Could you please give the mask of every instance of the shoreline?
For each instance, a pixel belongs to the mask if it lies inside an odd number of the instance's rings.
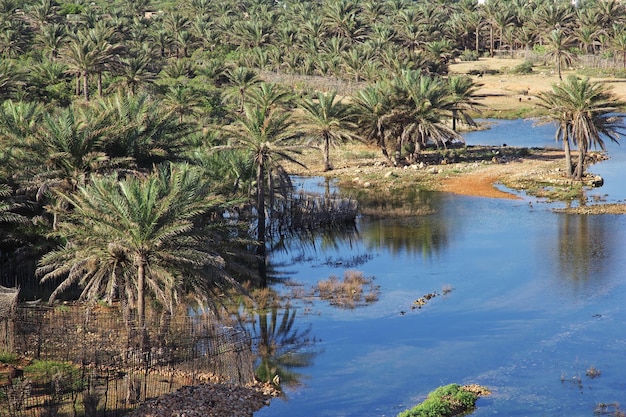
[[[379,194],[390,193],[395,194],[412,189],[446,192],[461,195],[490,198],[523,199],[518,194],[499,189],[495,185],[500,184],[509,189],[549,201],[573,201],[584,196],[582,184],[567,178],[563,173],[564,156],[562,150],[551,148],[526,148],[487,146],[468,146],[458,151],[467,153],[466,160],[452,161],[440,158],[441,153],[437,150],[425,151],[424,158],[433,160],[426,164],[417,164],[394,167],[382,155],[373,156],[377,150],[364,144],[355,143],[344,145],[335,151],[331,159],[335,164],[332,170],[324,172],[315,151],[311,150],[302,156],[309,169],[292,166],[289,173],[307,176],[321,176],[338,179],[340,187],[355,191],[366,190]],[[593,203],[595,204],[556,210],[562,212],[584,214],[626,214],[626,204]],[[584,182],[592,183],[600,178],[590,173]],[[596,153],[594,161],[602,160],[601,153]],[[354,155],[367,155],[359,158]]]

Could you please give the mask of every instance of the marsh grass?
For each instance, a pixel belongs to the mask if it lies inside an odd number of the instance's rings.
[[[334,306],[351,309],[376,302],[378,299],[380,287],[374,284],[374,277],[366,277],[361,271],[351,270],[346,270],[342,279],[334,275],[325,280],[319,281],[314,288],[314,293]]]

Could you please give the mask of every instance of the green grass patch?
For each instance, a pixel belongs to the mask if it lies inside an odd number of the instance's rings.
[[[74,364],[66,362],[46,360],[36,360],[24,368],[24,374],[37,385],[43,386],[51,384],[55,385],[59,389],[63,392],[82,391],[84,387],[84,382],[81,376],[81,370]]]
[[[478,394],[465,390],[459,384],[451,384],[440,387],[428,394],[426,400],[413,408],[400,413],[397,417],[449,417],[461,414],[473,409],[478,398]]]
[[[0,363],[9,364],[15,364],[17,363],[19,358],[18,355],[13,353],[4,351],[0,351]]]

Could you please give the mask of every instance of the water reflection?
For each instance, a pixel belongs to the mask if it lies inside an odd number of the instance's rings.
[[[256,343],[258,358],[254,373],[260,381],[272,383],[277,387],[298,385],[304,376],[295,369],[304,368],[310,366],[316,353],[312,348],[314,340],[311,336],[311,326],[303,328],[296,326],[296,310],[286,306],[275,305],[267,309],[259,311],[253,326],[253,333]]]
[[[363,244],[370,250],[377,249],[385,249],[396,255],[403,253],[421,253],[424,257],[428,257],[441,251],[447,245],[449,232],[447,225],[440,216],[425,216],[420,218],[412,217],[397,219],[378,219],[369,221],[362,231]]]
[[[559,276],[565,281],[564,285],[570,288],[575,293],[585,292],[590,287],[601,288],[602,280],[606,274],[606,267],[610,260],[612,253],[614,235],[612,230],[607,230],[606,218],[596,216],[592,217],[584,215],[559,214],[558,219],[558,256]]]

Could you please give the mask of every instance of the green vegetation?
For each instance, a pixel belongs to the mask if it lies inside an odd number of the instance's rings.
[[[450,417],[464,413],[474,408],[478,395],[472,392],[466,390],[458,384],[451,384],[440,387],[428,394],[427,399],[413,408],[400,413],[397,417]]]
[[[17,363],[19,358],[17,354],[11,352],[3,351],[1,352],[0,353],[0,363],[9,364],[15,364]]]
[[[24,368],[24,373],[25,377],[33,381],[34,385],[46,386],[58,392],[81,392],[84,388],[85,382],[82,378],[81,373],[81,369],[72,363],[49,360],[35,360]]]
[[[448,74],[451,61],[525,52],[559,72],[587,55],[618,71],[626,69],[626,8],[620,2],[584,1],[576,7],[566,0],[459,2],[338,1],[289,3],[258,0],[211,2],[207,0],[61,3],[54,0],[11,0],[0,8],[0,246],[5,254],[36,260],[38,269],[24,263],[24,280],[44,281],[57,286],[50,300],[74,296],[63,291],[77,283],[82,300],[122,301],[140,322],[145,307],[168,311],[189,295],[205,302],[222,294],[222,283],[266,285],[265,255],[292,199],[288,166],[303,165],[299,151],[318,144],[324,169],[331,169],[330,145],[359,139],[369,146],[364,158],[376,149],[391,165],[400,166],[463,159],[463,154],[452,152],[431,160],[427,148],[452,149],[458,144],[460,128],[475,125],[473,117],[479,113],[475,78]],[[580,162],[590,146],[602,144],[602,138],[614,139],[616,119],[609,116],[620,104],[591,84],[584,90],[593,95],[592,107],[576,109],[594,115],[583,123],[589,133],[597,126],[600,136],[574,131],[572,121],[562,124],[570,139],[581,144]],[[208,206],[198,207],[198,196],[171,191],[181,185],[155,180],[166,171],[191,173]],[[216,279],[199,280],[199,271],[217,270]],[[496,117],[524,117],[537,110],[527,109]],[[541,110],[554,116],[561,110],[556,101]],[[189,212],[170,201],[189,198]],[[524,74],[532,69],[531,61],[513,70]],[[578,181],[584,175],[581,162],[573,177]],[[488,70],[478,69],[475,75],[486,75]],[[126,208],[115,213],[110,206]]]

